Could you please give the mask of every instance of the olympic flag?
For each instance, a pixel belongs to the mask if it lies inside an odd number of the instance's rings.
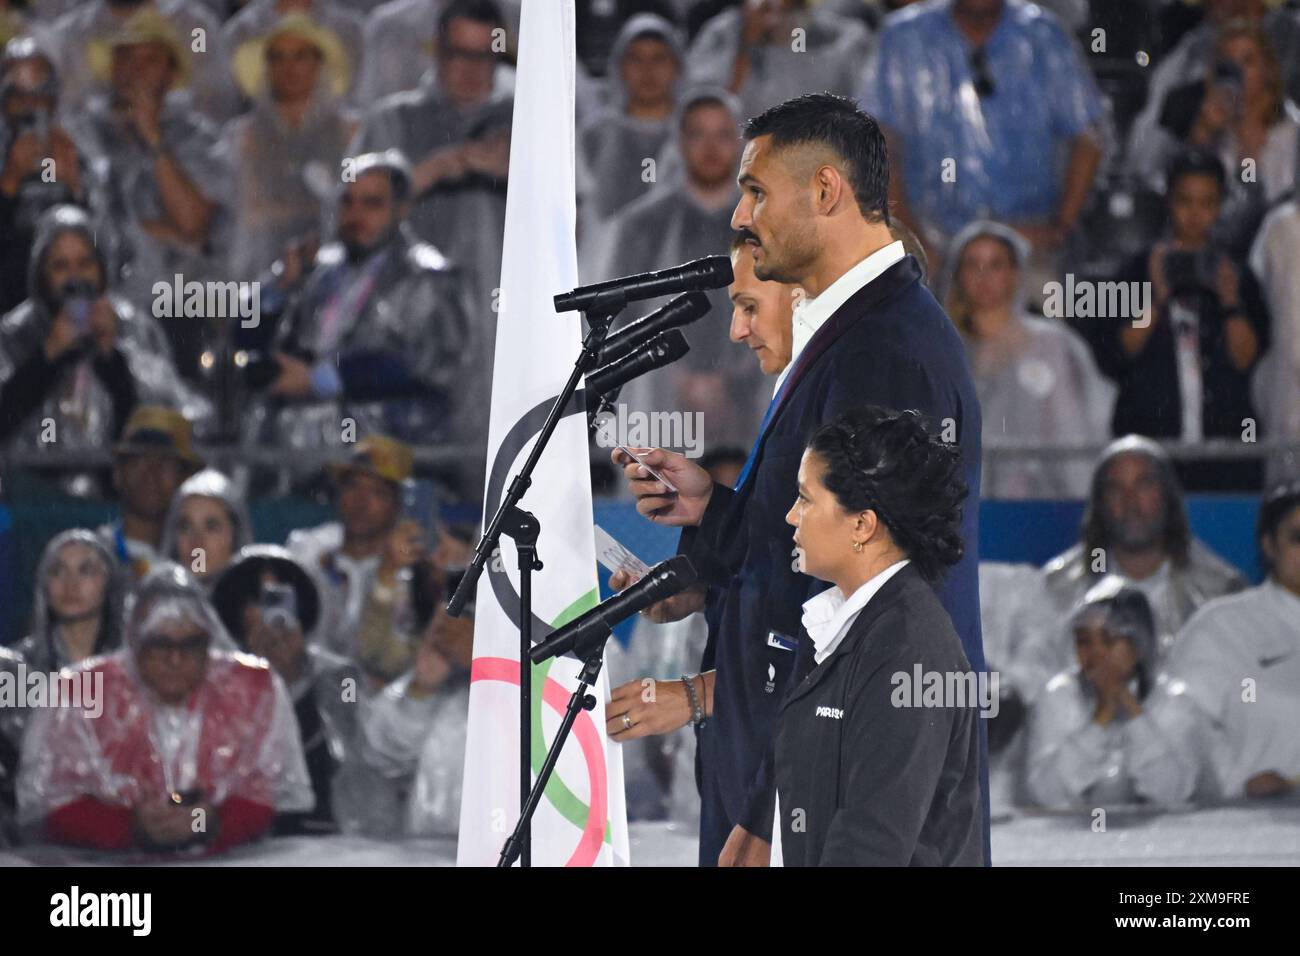
[[[577,287],[574,102],[575,47],[574,0],[523,0],[519,42],[500,293],[498,303],[484,514],[490,518],[529,451],[581,348],[581,321],[577,313],[554,314],[552,295]],[[506,537],[479,584],[458,850],[458,865],[494,865],[519,815],[519,708],[518,571],[514,544]],[[567,409],[541,459],[521,508],[534,514],[542,527],[537,553],[545,568],[533,576],[534,641],[593,606],[598,601],[586,421],[576,401]],[[604,672],[594,692],[598,709],[580,715],[535,816],[532,829],[532,865],[618,865],[629,861],[620,747],[605,737],[603,707],[608,694]],[[532,765],[536,775],[576,682],[579,663],[562,657],[532,668]]]

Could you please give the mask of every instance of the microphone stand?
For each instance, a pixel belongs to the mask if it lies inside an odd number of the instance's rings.
[[[597,369],[601,350],[611,324],[626,304],[626,297],[614,295],[601,307],[584,313],[588,330],[570,376],[555,400],[524,464],[509,485],[495,514],[480,538],[471,562],[445,609],[450,616],[458,618],[476,585],[488,560],[498,547],[501,535],[506,534],[516,542],[520,580],[519,632],[520,636],[520,789],[521,805],[531,799],[531,663],[528,655],[532,645],[531,572],[543,568],[537,557],[536,544],[541,528],[535,516],[517,507],[530,485],[536,465],[573,396],[583,375]],[[531,810],[521,821],[511,838],[515,853],[523,867],[531,866]],[[598,659],[591,679],[579,686],[583,692],[599,672]],[[576,716],[576,710],[566,718],[570,727]],[[558,749],[553,748],[554,756],[558,760]]]
[[[607,626],[603,626],[600,633],[591,636],[573,649],[574,654],[585,662],[579,676],[579,684],[570,697],[564,716],[535,783],[523,802],[520,817],[512,833],[503,846],[498,862],[498,868],[509,868],[522,852],[527,852],[532,819],[559,757],[580,712],[593,710],[597,704],[596,698],[586,691],[596,680],[603,664],[604,648],[613,631]]]

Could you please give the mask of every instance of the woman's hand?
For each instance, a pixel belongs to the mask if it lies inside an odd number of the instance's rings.
[[[672,732],[692,721],[692,710],[684,686],[680,680],[659,681],[649,678],[630,680],[614,689],[606,709],[607,733],[610,738],[619,742]]]

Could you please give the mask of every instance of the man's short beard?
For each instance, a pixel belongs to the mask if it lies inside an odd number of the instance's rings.
[[[1136,552],[1146,551],[1163,545],[1166,532],[1166,521],[1163,515],[1160,519],[1152,522],[1149,530],[1142,528],[1146,533],[1140,537],[1124,534],[1123,522],[1109,519],[1105,522],[1107,536],[1112,545],[1120,550]]]
[[[774,260],[770,255],[765,259],[755,259],[754,264],[754,274],[760,281],[773,281],[785,284],[796,284],[802,281],[812,263],[819,257],[821,251],[816,248],[810,230],[791,237],[791,243],[785,247],[785,257]]]
[[[398,229],[398,225],[393,225],[369,244],[364,244],[348,239],[341,239],[348,261],[353,264],[363,261],[368,258],[391,240]]]

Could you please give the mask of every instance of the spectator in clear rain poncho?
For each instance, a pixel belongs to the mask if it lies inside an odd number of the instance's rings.
[[[1270,39],[1261,27],[1236,19],[1224,25],[1216,35],[1212,56],[1205,64],[1202,75],[1169,92],[1159,114],[1158,144],[1138,153],[1141,164],[1135,171],[1153,185],[1173,188],[1165,174],[1172,160],[1189,147],[1213,152],[1227,171],[1222,211],[1216,225],[1216,238],[1238,258],[1244,256],[1268,208],[1294,190],[1300,158],[1300,109],[1287,95],[1282,71]],[[1300,53],[1300,28],[1297,49]]]
[[[166,404],[181,408],[190,419],[203,423],[210,419],[211,404],[178,376],[166,339],[154,317],[136,309],[110,280],[111,271],[91,221],[84,211],[72,206],[58,206],[42,216],[28,269],[28,298],[0,320],[0,438],[9,448],[32,454],[109,449],[137,402]],[[93,479],[73,476],[63,482],[70,492],[85,494],[94,491]]]
[[[732,238],[731,217],[740,194],[735,180],[741,149],[738,127],[741,118],[735,98],[723,89],[704,88],[685,94],[673,122],[673,140],[668,144],[657,167],[658,181],[654,189],[619,212],[602,238],[602,249],[581,249],[579,255],[591,262],[590,278],[595,281],[665,268],[705,256],[727,254]],[[710,292],[711,311],[684,330],[692,349],[684,359],[631,382],[623,390],[619,401],[641,412],[678,412],[703,415],[705,444],[747,443],[755,431],[771,395],[756,364],[728,341],[730,305],[725,289]],[[639,303],[637,313],[645,313],[667,301],[663,298]]]
[[[1006,640],[996,645],[1005,648],[1001,669],[1004,681],[1013,686],[1024,702],[1032,704],[1049,678],[1069,666],[1072,647],[1062,637],[1061,623],[1094,585],[1107,575],[1117,576],[1146,595],[1155,620],[1154,668],[1159,669],[1175,643],[1175,635],[1192,614],[1209,600],[1244,588],[1243,575],[1191,534],[1182,493],[1168,455],[1153,440],[1131,435],[1110,443],[1095,468],[1081,528],[1081,541],[1046,563],[1040,573],[1027,581],[1018,578],[1008,593],[989,596],[1009,605]]]
[[[235,181],[232,202],[234,237],[229,256],[231,275],[246,281],[258,278],[292,243],[315,249],[342,169],[341,163],[358,122],[341,104],[352,68],[339,36],[306,13],[293,13],[274,23],[265,33],[235,48],[233,70],[241,90],[254,102],[251,111],[227,125],[223,145]]]
[[[60,71],[65,77],[65,95],[70,103],[83,103],[94,94],[102,91],[107,79],[93,58],[87,56],[87,47],[145,19],[165,22],[169,30],[192,46],[193,83],[174,97],[199,110],[214,122],[222,122],[234,114],[238,100],[227,68],[228,57],[222,47],[220,14],[215,13],[196,0],[80,0],[76,7],[54,21],[49,32],[59,40]]]
[[[500,10],[491,0],[455,0],[444,7],[437,20],[435,67],[419,88],[383,99],[369,111],[351,151],[358,153],[397,148],[412,162],[412,225],[416,233],[470,272],[475,315],[491,315],[492,291],[499,283],[513,100],[497,91],[493,72],[505,53],[495,31],[506,29]]]
[[[253,534],[245,497],[229,477],[211,468],[196,472],[180,485],[171,501],[164,524],[159,552],[163,560],[172,561],[188,569],[209,592],[237,552],[252,542]]]
[[[276,812],[310,809],[312,796],[290,700],[283,682],[265,661],[237,653],[198,584],[178,565],[157,566],[142,582],[127,617],[126,647],[105,658],[95,659],[64,673],[69,681],[85,673],[102,680],[99,710],[68,706],[37,710],[28,724],[18,782],[19,823],[38,828],[45,840],[101,849],[215,853],[266,834]]]
[[[82,121],[88,149],[103,166],[103,178],[107,186],[106,213],[120,239],[119,266],[125,292],[136,302],[155,301],[154,284],[181,275],[185,282],[210,280],[219,277],[226,219],[218,189],[227,177],[217,149],[218,131],[211,122],[168,91],[191,82],[194,59],[208,59],[212,54],[193,55],[168,20],[147,8],[112,33],[89,44],[84,54],[108,85],[107,93],[88,104]],[[232,317],[173,314],[160,315],[183,374],[196,375],[198,358],[217,324]]]
[[[413,461],[410,447],[387,436],[373,435],[354,444],[347,459],[329,468],[334,485],[337,520],[291,532],[285,545],[294,559],[320,577],[328,627],[324,637],[329,649],[358,664],[371,690],[384,686],[409,668],[417,635],[413,598],[414,565],[425,555],[425,530],[416,519],[404,515],[404,497],[412,482]]]
[[[1300,259],[1300,201],[1293,199],[1274,208],[1262,224],[1249,259],[1250,271],[1257,276],[1272,323],[1270,330],[1271,344],[1255,368],[1251,385],[1253,404],[1260,414],[1262,430],[1271,440],[1294,443],[1297,447],[1275,453],[1268,462],[1268,482],[1273,484],[1289,478],[1300,478],[1300,269],[1295,268]]]
[[[407,222],[411,192],[410,168],[399,152],[392,151],[349,158],[356,180],[343,183],[339,198],[338,241],[320,249],[315,266],[295,290],[293,271],[280,274],[293,296],[262,296],[262,323],[248,335],[275,335],[274,354],[264,398],[247,419],[246,437],[256,443],[299,449],[345,449],[357,434],[386,433],[410,442],[429,443],[449,434],[448,420],[468,403],[465,369],[472,369],[478,379],[486,366],[467,366],[468,323],[462,274],[437,250],[412,236]],[[352,421],[353,437],[347,437],[346,419]]]
[[[412,162],[410,223],[416,235],[435,246],[463,271],[470,317],[469,338],[459,347],[466,367],[477,372],[461,384],[462,401],[451,427],[455,437],[481,450],[469,454],[481,458],[490,404],[490,376],[478,372],[492,367],[495,337],[496,293],[500,278],[513,100],[495,83],[496,69],[504,58],[505,20],[493,0],[455,0],[442,6],[436,22],[435,65],[418,88],[383,99],[369,110],[352,152],[398,149]]]
[[[1029,795],[1038,806],[1063,809],[1144,802],[1159,805],[1177,805],[1190,800],[1198,784],[1200,742],[1198,720],[1184,684],[1157,675],[1154,622],[1145,596],[1118,578],[1107,578],[1092,588],[1069,619],[1068,628],[1078,663],[1054,677],[1046,686],[1030,714],[1026,770]]]
[[[372,104],[385,97],[420,86],[422,82],[436,83],[436,75],[425,76],[436,63],[436,28],[440,15],[450,4],[451,0],[389,0],[367,17],[365,28],[365,50],[356,98],[360,103]],[[503,94],[508,95],[513,91],[515,75],[514,66],[504,57],[495,68],[494,87]],[[584,100],[596,100],[592,82],[579,60],[576,80],[577,110],[581,121]],[[499,6],[507,22],[506,28],[510,37],[518,37],[521,9],[520,0],[507,0]],[[589,89],[584,97],[584,85]]]
[[[330,37],[333,44],[337,44],[339,57],[350,66],[345,73],[336,78],[337,96],[348,96],[356,86],[357,68],[362,61],[364,15],[356,11],[356,3],[345,0],[250,0],[222,26],[222,46],[236,58],[235,76],[236,84],[247,98],[255,99],[258,94],[249,90],[239,77],[239,49],[249,43],[255,43],[275,34],[286,19],[305,20]]]
[[[1023,0],[939,0],[907,7],[888,18],[876,40],[878,53],[865,79],[861,103],[888,131],[891,163],[890,195],[893,212],[920,236],[936,265],[948,240],[972,219],[993,218],[1010,224],[1029,240],[1045,268],[1078,221],[1100,162],[1105,106],[1078,44],[1051,13]]]
[[[985,448],[999,442],[1098,445],[1107,441],[1116,388],[1101,375],[1086,343],[1061,320],[1031,315],[1024,306],[1024,271],[1030,252],[1028,244],[1016,231],[997,223],[979,220],[965,227],[952,241],[948,269],[946,309],[964,338],[981,407]],[[980,492],[984,498],[1081,498],[1086,495],[1092,467],[1085,458],[1048,459],[985,454]]]
[[[426,617],[409,669],[367,701],[362,720],[362,735],[340,775],[337,792],[339,824],[347,831],[383,837],[408,836],[453,836],[458,833],[469,698],[469,676],[472,657],[474,608],[472,600],[457,619],[447,615],[441,600],[456,583],[452,576],[439,593],[426,593],[421,609]]]
[[[154,564],[169,560],[161,551],[164,528],[171,504],[178,489],[185,480],[203,465],[191,445],[192,433],[186,418],[173,410],[156,406],[141,406],[133,413],[124,430],[122,440],[114,446],[112,480],[120,502],[121,514],[117,520],[100,526],[96,532],[114,554],[129,585],[142,578]]]
[[[1208,726],[1208,755],[1212,795],[1220,798],[1267,797],[1293,793],[1300,784],[1300,617],[1300,482],[1276,487],[1261,504],[1256,530],[1261,562],[1268,577],[1258,586],[1208,602],[1191,618],[1180,633],[1167,668],[1184,682]]]
[[[612,49],[607,74],[613,102],[584,123],[577,136],[578,178],[584,244],[600,246],[597,232],[616,212],[646,193],[655,180],[645,160],[655,161],[671,135],[678,80],[682,72],[684,52],[681,38],[671,23],[650,13],[630,18],[620,32]]]
[[[1286,0],[1204,0],[1205,16],[1195,27],[1183,34],[1175,47],[1157,60],[1147,86],[1145,105],[1130,127],[1124,156],[1127,168],[1140,175],[1153,178],[1163,172],[1175,134],[1163,123],[1170,94],[1206,80],[1207,73],[1213,70],[1220,33],[1229,26],[1261,26],[1282,71],[1283,83],[1291,99],[1300,101],[1300,11],[1284,7]]]
[[[39,216],[53,206],[66,203],[88,206],[91,193],[87,164],[73,137],[57,119],[60,87],[52,56],[33,37],[22,37],[7,43],[0,61],[0,315],[26,298],[26,270]]]
[[[850,97],[856,92],[863,63],[867,58],[872,39],[866,25],[808,0],[749,0],[722,12],[705,23],[691,45],[688,72],[691,83],[724,86],[739,98],[745,118],[755,115],[790,98],[809,92],[827,91]]]
[[[244,548],[221,575],[212,592],[212,602],[231,636],[242,649],[267,659],[289,689],[316,804],[310,812],[285,814],[276,819],[276,833],[319,833],[337,829],[333,793],[337,771],[352,751],[361,703],[357,668],[344,658],[326,649],[320,633],[327,628],[317,580],[283,548],[278,546],[254,545]]]
[[[97,534],[87,529],[73,529],[59,533],[47,544],[37,567],[31,632],[14,647],[22,656],[28,669],[51,673],[94,656],[116,651],[121,642],[120,630],[124,590],[116,559]]]
[[[119,647],[124,580],[118,575],[114,557],[94,533],[84,528],[59,533],[47,544],[37,568],[31,632],[13,648],[0,648],[0,673],[9,674],[15,688],[25,688],[34,671],[49,676],[90,657],[114,651]],[[0,703],[0,847],[16,835],[10,832],[14,808],[14,786],[24,728],[31,712],[21,697]]]

